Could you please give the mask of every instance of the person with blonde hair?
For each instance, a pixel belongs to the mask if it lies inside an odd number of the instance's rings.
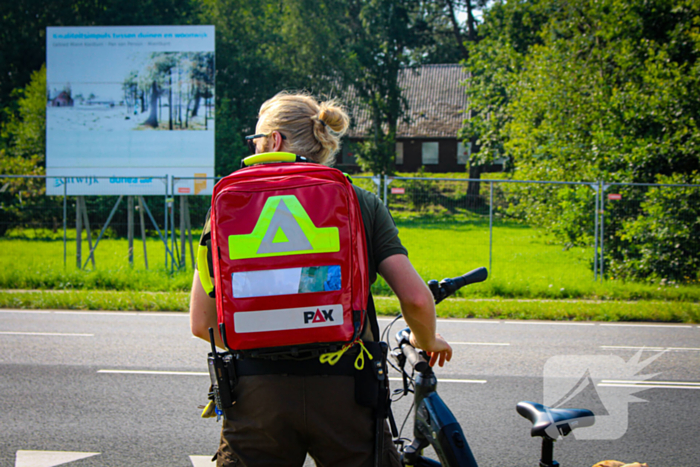
[[[251,358],[233,391],[234,404],[226,413],[216,458],[218,466],[302,466],[308,453],[318,466],[349,467],[367,467],[375,465],[375,419],[373,409],[359,402],[364,382],[351,374],[338,374],[317,360],[268,360]],[[364,224],[370,285],[381,275],[399,298],[403,317],[411,329],[412,343],[430,354],[430,365],[451,360],[452,348],[436,331],[436,317],[433,296],[410,262],[398,235],[398,230],[389,212],[377,196],[353,185],[357,195]],[[348,130],[349,118],[344,109],[335,101],[319,102],[311,95],[282,92],[265,102],[260,108],[255,134],[245,138],[252,153],[290,152],[321,164],[332,165],[340,148],[340,138]],[[217,327],[216,301],[204,291],[199,278],[200,273],[213,275],[213,271],[195,271],[191,292],[190,311],[191,330],[195,336],[209,341],[208,329]],[[385,466],[400,466],[400,461],[388,429],[384,423],[381,462]],[[371,294],[367,306],[367,321],[362,340],[375,343],[381,338]],[[208,218],[199,244],[210,246]],[[358,350],[354,348],[341,357],[341,362],[354,361]],[[224,347],[217,334],[217,346]]]

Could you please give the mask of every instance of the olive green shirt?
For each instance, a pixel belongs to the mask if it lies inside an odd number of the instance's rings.
[[[368,264],[369,284],[376,282],[378,265],[385,259],[396,254],[408,255],[407,251],[402,245],[398,235],[398,229],[390,213],[377,196],[372,193],[353,185],[357,195],[364,225],[368,256]],[[208,213],[202,235],[200,239],[200,245],[208,247],[208,254],[209,274],[213,277],[212,261],[211,257],[210,224],[209,213]]]

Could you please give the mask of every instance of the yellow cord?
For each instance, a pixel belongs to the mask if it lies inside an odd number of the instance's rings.
[[[359,343],[361,349],[355,361],[355,368],[361,371],[364,367],[364,354],[365,352],[371,361],[374,358],[364,345],[361,339],[356,340],[343,346],[339,351],[323,354],[319,357],[320,363],[327,363],[332,366],[338,362],[344,353],[355,345]]]

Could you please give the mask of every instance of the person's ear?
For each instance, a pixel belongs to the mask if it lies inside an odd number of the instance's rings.
[[[273,138],[273,145],[271,153],[272,152],[280,152],[281,149],[283,144],[283,140],[281,135],[278,131],[274,131],[272,134]]]

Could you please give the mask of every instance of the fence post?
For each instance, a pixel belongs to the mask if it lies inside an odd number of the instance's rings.
[[[84,230],[86,231],[89,249],[92,250],[91,230],[85,200],[85,196],[81,196],[79,199],[81,206],[82,217]],[[95,260],[93,255],[92,257],[92,262],[93,270],[95,267]]]
[[[600,257],[600,272],[601,282],[605,281],[604,280],[604,236],[605,202],[605,192],[610,185],[606,184],[602,181],[601,198],[601,210],[600,214],[601,218],[600,223],[600,242],[601,246]]]
[[[168,263],[168,253],[169,253],[167,244],[168,232],[168,209],[167,205],[168,201],[168,183],[169,175],[165,173],[165,180],[164,209],[164,241],[165,247],[164,266],[167,271]]]
[[[387,206],[387,195],[388,189],[387,191],[388,185],[388,177],[385,173],[383,177],[384,181],[383,192],[383,201],[385,206]]]
[[[492,236],[493,230],[493,181],[490,181],[490,191],[489,214],[489,276],[492,276],[492,240],[493,234]]]
[[[63,177],[64,187],[63,213],[63,236],[64,258],[64,269],[67,265],[67,249],[66,245],[67,237],[67,194],[67,181],[66,177]]]
[[[133,250],[134,234],[134,201],[133,196],[129,195],[127,198],[127,226],[128,248],[128,258],[129,266],[133,268],[134,258]]]
[[[144,259],[145,269],[148,270],[147,246],[146,243],[145,221],[144,216],[144,204],[142,195],[138,195],[139,221],[140,219],[141,234],[143,246],[144,255]]]
[[[81,205],[80,200],[83,196],[76,196],[76,265],[79,270],[82,265],[82,220]]]
[[[179,267],[181,268],[186,267],[186,252],[187,254],[186,235],[187,228],[186,219],[186,210],[190,208],[188,208],[188,200],[187,196],[180,195],[180,220],[179,224],[180,226],[180,262]]]
[[[595,236],[594,245],[594,281],[597,281],[598,252],[598,221],[599,199],[599,185],[593,182],[590,186],[592,187],[595,193],[594,222],[594,238]]]

